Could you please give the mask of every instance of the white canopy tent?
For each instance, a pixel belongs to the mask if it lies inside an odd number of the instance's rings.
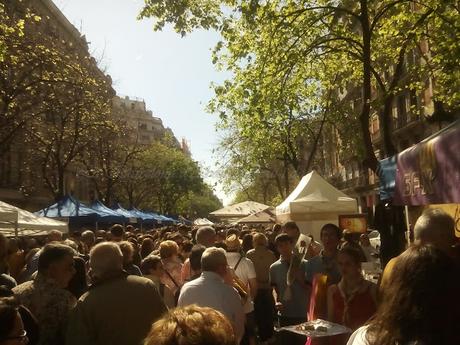
[[[260,224],[275,223],[276,219],[274,214],[274,210],[275,209],[271,208],[263,211],[260,211],[256,213],[243,218],[237,221],[237,224]]]
[[[243,218],[261,211],[268,210],[272,206],[265,205],[257,202],[251,201],[246,201],[237,204],[231,205],[210,213],[213,216],[223,221],[226,221],[231,223],[239,220]]]
[[[277,221],[282,222],[290,220],[295,221],[303,233],[308,234],[312,234],[315,238],[319,238],[320,230],[323,225],[327,223],[331,223],[338,224],[338,215],[352,214],[357,212],[357,201],[351,198],[331,185],[316,172],[313,171],[303,177],[295,189],[280,205],[276,207],[276,215]]]
[[[52,230],[57,230],[67,234],[68,231],[68,224],[64,222],[45,217],[37,216],[30,212],[0,201],[0,232],[6,236],[34,236],[45,235]]]
[[[205,226],[212,226],[215,224],[206,218],[198,218],[192,223],[196,226],[200,226],[198,227]]]

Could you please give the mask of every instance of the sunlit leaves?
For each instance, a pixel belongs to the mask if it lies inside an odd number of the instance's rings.
[[[460,105],[460,47],[458,2],[453,0],[442,1],[384,0],[355,1],[351,0],[317,0],[313,1],[279,0],[213,1],[205,0],[183,1],[149,0],[140,16],[154,18],[157,30],[170,23],[178,32],[185,33],[198,28],[217,29],[222,37],[213,51],[212,61],[219,70],[226,70],[232,77],[220,85],[213,85],[215,96],[209,104],[209,111],[219,116],[219,128],[223,134],[221,152],[224,156],[222,168],[229,184],[244,184],[243,188],[256,182],[262,168],[274,170],[273,177],[279,177],[279,163],[285,161],[291,166],[287,173],[303,174],[302,162],[310,149],[321,118],[321,111],[328,110],[324,120],[333,125],[340,138],[343,159],[356,159],[376,162],[368,126],[371,114],[379,114],[380,120],[390,125],[395,96],[407,94],[420,94],[430,82],[436,85],[434,97],[454,109]],[[392,152],[392,125],[385,130],[382,125],[385,152]],[[422,107],[412,104],[406,109],[414,115],[428,115]],[[203,13],[195,9],[200,6],[208,12]],[[365,93],[368,99],[362,100]]]
[[[30,2],[13,4],[11,8],[2,8],[0,24],[9,28],[8,35],[2,36],[5,52],[0,64],[0,151],[7,150],[11,142],[22,142],[29,148],[24,158],[24,164],[29,164],[35,168],[30,170],[36,181],[42,178],[53,196],[61,196],[64,192],[64,172],[85,149],[99,128],[107,125],[111,93],[111,86],[107,78],[98,70],[95,63],[84,49],[75,49],[61,39],[48,22],[50,18],[41,18],[28,6]]]

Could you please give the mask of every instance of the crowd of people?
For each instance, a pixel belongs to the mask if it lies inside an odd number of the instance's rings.
[[[194,228],[183,225],[173,226],[145,232],[131,226],[113,225],[107,230],[74,232],[68,236],[54,230],[45,238],[6,238],[0,234],[0,344],[77,345],[85,344],[138,345],[199,345],[309,344],[320,345],[403,345],[460,344],[456,323],[460,315],[458,292],[460,275],[453,218],[440,210],[434,209],[423,213],[414,226],[415,243],[387,265],[379,283],[367,280],[361,271],[363,262],[378,260],[377,250],[370,245],[367,236],[343,231],[333,224],[325,224],[321,230],[319,242],[312,237],[301,233],[295,221],[262,230],[231,226]],[[323,319],[349,328],[352,333],[320,338],[310,338],[284,330],[284,326],[296,325],[316,319]]]

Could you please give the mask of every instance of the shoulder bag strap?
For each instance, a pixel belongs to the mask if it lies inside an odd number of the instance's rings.
[[[165,272],[172,281],[177,288],[180,288],[179,284],[177,283],[173,277],[169,272],[169,271],[165,269]]]
[[[240,256],[240,257],[234,268],[235,273],[236,271],[236,270],[240,263],[243,257],[244,256]]]

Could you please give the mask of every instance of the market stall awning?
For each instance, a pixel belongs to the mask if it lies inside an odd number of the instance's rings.
[[[199,227],[204,226],[212,226],[215,224],[206,218],[197,218],[193,223],[194,225]]]
[[[67,223],[49,218],[38,216],[32,213],[9,204],[0,201],[0,233],[1,233],[7,236],[36,236],[48,234],[52,230],[57,230],[65,233],[68,232],[68,227]]]
[[[121,204],[117,204],[113,207],[113,211],[114,211],[118,214],[123,216],[128,219],[130,223],[137,223],[142,221],[142,219],[137,216],[134,212],[130,211],[127,210],[120,205]]]
[[[357,203],[355,199],[349,197],[345,194],[337,189],[320,176],[316,171],[313,171],[303,177],[295,189],[280,205],[276,207],[276,214],[277,218],[281,218],[285,215],[295,216],[307,219],[311,218],[315,218],[332,215],[337,218],[339,214],[354,213],[357,209]]]
[[[240,224],[260,224],[275,223],[276,221],[276,217],[273,209],[266,209],[268,210],[261,211],[241,219],[236,223]]]
[[[54,218],[67,218],[71,221],[75,221],[85,223],[89,223],[96,222],[99,216],[98,212],[90,208],[71,196],[67,195],[56,203],[49,206],[35,213],[40,216],[44,216]]]
[[[90,204],[89,207],[95,211],[100,215],[97,222],[114,223],[124,223],[129,221],[130,220],[126,217],[109,208],[102,203],[98,200],[96,200]]]
[[[222,219],[229,219],[227,220],[233,219],[238,220],[245,217],[270,208],[272,206],[265,205],[257,202],[251,201],[247,201],[225,207],[210,213],[213,216]]]
[[[380,161],[380,199],[386,199],[391,196],[395,205],[409,205],[413,206],[435,204],[460,203],[460,120],[393,157]]]

